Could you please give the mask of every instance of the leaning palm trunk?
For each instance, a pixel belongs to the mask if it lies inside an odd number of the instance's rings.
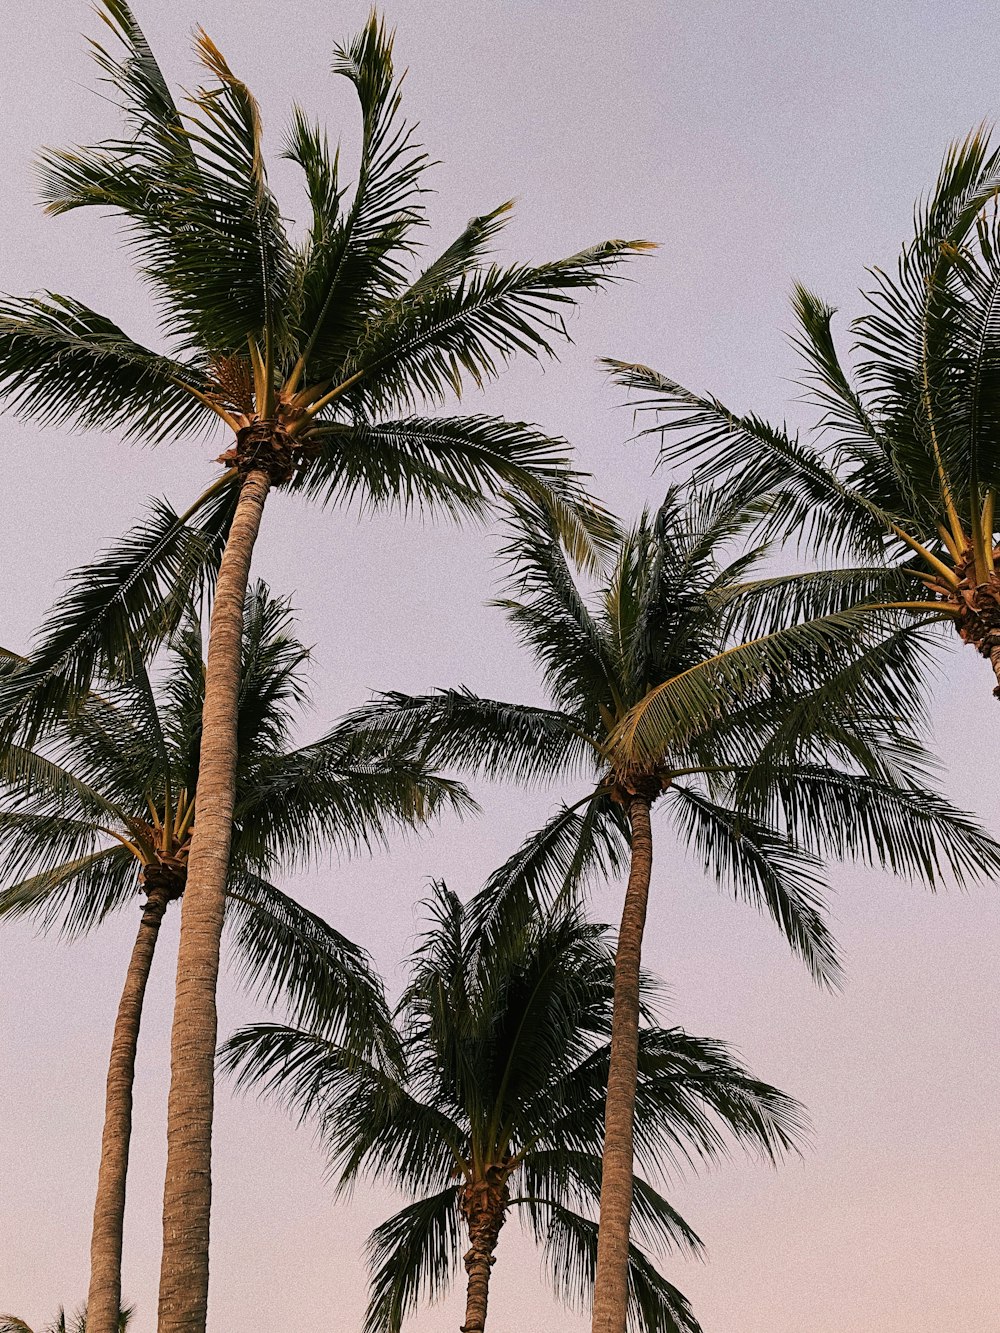
[[[235,793],[238,703],[244,606],[252,554],[270,484],[269,472],[257,465],[245,471],[234,518],[221,563],[210,628],[195,818],[181,918],[167,1123],[168,1148],[163,1209],[163,1246],[159,1303],[159,1333],[204,1333],[207,1313],[209,1224],[211,1196],[211,1139],[214,1093],[214,1059],[217,1036],[216,993]]]
[[[628,1304],[629,1247],[633,1186],[634,1110],[637,1082],[641,952],[652,868],[651,796],[643,793],[631,794],[627,805],[631,829],[631,860],[615,963],[612,1032],[606,1105],[597,1261],[592,1325],[593,1333],[625,1333]]]
[[[462,1193],[460,1206],[469,1228],[471,1246],[464,1256],[464,1264],[467,1274],[467,1296],[465,1320],[460,1333],[484,1333],[487,1313],[489,1281],[499,1234],[504,1222],[508,1196],[505,1167],[487,1167],[487,1179],[466,1186]]]
[[[107,1080],[106,1107],[91,1244],[91,1273],[87,1309],[87,1333],[119,1333],[121,1314],[121,1274],[126,1181],[132,1121],[133,1088],[137,1047],[145,992],[168,895],[153,891],[147,898],[129,963],[115,1023]]]

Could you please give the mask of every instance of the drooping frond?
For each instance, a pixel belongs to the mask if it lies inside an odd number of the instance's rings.
[[[824,912],[819,862],[780,834],[739,811],[720,806],[691,787],[676,782],[670,790],[669,805],[677,820],[686,844],[694,848],[722,885],[760,910],[767,912],[817,980],[835,988],[840,979],[840,965]]]
[[[415,1311],[421,1299],[432,1304],[446,1294],[457,1271],[460,1246],[458,1199],[458,1185],[452,1185],[436,1194],[417,1200],[377,1227],[367,1239],[366,1248],[370,1278],[370,1290],[363,1328],[365,1333],[399,1333],[404,1319]]]
[[[564,1207],[550,1203],[540,1214],[536,1231],[545,1248],[546,1260],[544,1270],[560,1299],[576,1309],[586,1310],[590,1307],[596,1270],[598,1224]],[[629,1286],[628,1327],[631,1333],[701,1333],[701,1328],[686,1298],[659,1274],[650,1261],[637,1246],[629,1244]]]
[[[0,679],[0,735],[22,734],[30,740],[47,718],[59,716],[73,698],[82,697],[98,674],[127,674],[137,654],[146,651],[175,626],[189,597],[213,583],[236,500],[237,487],[228,478],[208,489],[187,513],[179,516],[165,501],[152,502],[150,515],[94,561],[74,572],[70,588],[58,600],[38,632],[30,657],[19,669]]]
[[[443,690],[427,696],[409,696],[395,691],[382,694],[346,718],[344,723],[378,742],[425,754],[426,761],[489,777],[510,778],[523,782],[546,781],[593,767],[593,747],[574,725],[574,720],[554,710],[481,698],[465,690]]]
[[[552,503],[570,509],[583,504],[582,478],[569,468],[567,443],[547,436],[534,426],[483,416],[462,417],[410,417],[399,420],[331,424],[317,428],[312,436],[323,443],[319,455],[292,485],[324,503],[356,503],[362,507],[412,509],[481,518],[489,514],[497,498],[510,488],[544,494]]]
[[[237,977],[269,1005],[282,1004],[294,1021],[317,1029],[338,1043],[384,1064],[400,1058],[382,987],[368,955],[325,921],[258,876],[238,870],[231,873],[227,889],[226,920],[236,958]]]
[[[12,412],[54,426],[71,424],[80,428],[121,431],[126,439],[152,443],[184,435],[203,434],[217,419],[207,405],[183,386],[188,385],[204,394],[208,388],[203,370],[153,352],[136,342],[108,318],[68,297],[47,293],[42,296],[21,298],[5,297],[0,302],[0,390]]]

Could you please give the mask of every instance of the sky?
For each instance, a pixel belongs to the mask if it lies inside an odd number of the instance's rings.
[[[631,442],[632,415],[594,365],[598,355],[641,360],[738,408],[806,424],[787,338],[789,288],[800,279],[852,317],[866,266],[891,264],[948,142],[997,112],[994,4],[958,1],[636,0],[624,7],[592,0],[395,0],[398,64],[407,67],[406,104],[435,160],[428,250],[442,250],[470,216],[515,196],[519,200],[499,256],[514,261],[560,257],[607,237],[646,237],[661,243],[612,292],[584,300],[559,363],[520,363],[463,406],[535,422],[572,442],[598,493],[625,518],[660,498],[668,482],[650,442]],[[996,887],[936,893],[858,867],[831,867],[832,915],[848,968],[842,995],[818,992],[769,924],[709,882],[661,826],[644,959],[670,986],[667,1021],[734,1043],[755,1072],[806,1102],[814,1124],[810,1148],[778,1170],[738,1157],[706,1176],[675,1182],[670,1195],[707,1242],[705,1263],[669,1259],[665,1272],[689,1297],[708,1333],[995,1333],[1000,1186],[1000,1068],[995,995],[1000,919]],[[314,647],[306,739],[377,689],[463,685],[494,696],[541,700],[532,670],[488,600],[496,589],[495,532],[312,509],[280,495],[270,502],[254,570],[298,607],[301,636]],[[84,1299],[108,1042],[136,919],[130,913],[72,945],[15,924],[0,932],[0,1307],[37,1324]],[[403,1201],[378,1187],[335,1199],[308,1129],[221,1086],[216,1129],[210,1330],[359,1328],[364,1302],[363,1237]],[[83,37],[98,27],[83,0],[31,0],[4,12],[8,56],[0,96],[0,290],[68,292],[155,341],[155,318],[110,222],[81,216],[52,221],[39,211],[32,163],[40,146],[93,140],[114,128],[114,111],[98,99]],[[143,452],[109,437],[50,428],[0,417],[0,641],[22,650],[68,571],[126,529],[150,494],[184,505],[210,480],[219,444],[182,440]],[[201,22],[260,99],[272,156],[295,101],[324,120],[355,162],[359,120],[346,83],[329,75],[331,50],[366,19],[363,0],[176,0],[168,7],[137,0],[137,13],[174,84],[195,84],[189,34]],[[370,951],[394,989],[421,925],[421,901],[433,876],[468,894],[553,808],[558,792],[481,787],[482,817],[394,845],[370,860],[334,862],[282,882]],[[124,1274],[139,1333],[154,1329],[176,911],[164,927],[148,995],[139,1061]],[[933,732],[947,794],[1000,833],[995,777],[1000,718],[988,667],[966,649],[937,658]],[[490,1328],[578,1333],[587,1321],[553,1302],[533,1249],[509,1227],[501,1238],[491,1297]],[[220,991],[221,1034],[261,1013],[227,975]],[[457,1297],[412,1319],[413,1333],[459,1326]],[[277,162],[271,176],[289,216],[303,216],[290,164]],[[616,920],[624,886],[612,883],[591,895],[596,919]]]

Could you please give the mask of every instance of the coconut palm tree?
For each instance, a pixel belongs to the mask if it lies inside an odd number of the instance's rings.
[[[615,954],[606,927],[589,924],[567,904],[519,919],[501,948],[484,948],[475,910],[439,883],[430,902],[431,925],[413,955],[410,980],[395,1013],[403,1054],[401,1071],[358,1060],[322,1033],[268,1023],[242,1029],[222,1047],[221,1060],[243,1086],[257,1086],[316,1122],[342,1188],[362,1175],[390,1181],[416,1199],[376,1229],[367,1241],[372,1286],[364,1333],[396,1333],[421,1296],[440,1297],[453,1279],[464,1243],[467,1296],[463,1333],[483,1333],[496,1243],[509,1215],[521,1217],[545,1252],[548,1276],[563,1299],[584,1305],[592,1294],[597,1240],[596,1207],[600,1190],[604,1090],[608,1074]],[[664,1163],[692,1165],[719,1159],[730,1140],[774,1160],[802,1139],[802,1109],[788,1096],[750,1076],[723,1044],[655,1025],[649,1006],[654,986],[643,976],[638,1092],[641,1115],[636,1155],[643,1170],[661,1177]],[[699,1333],[688,1303],[634,1243],[629,1249],[629,1301],[634,1327],[652,1333]],[[702,1249],[698,1238],[652,1183],[635,1181],[637,1229],[646,1245],[659,1251]]]
[[[143,1001],[163,914],[185,891],[199,772],[199,739],[205,676],[200,629],[193,615],[171,645],[166,674],[156,687],[140,662],[131,678],[114,682],[71,712],[40,748],[10,747],[0,774],[0,919],[27,916],[77,936],[139,901],[142,911],[117,1015],[108,1071],[105,1121],[91,1248],[90,1333],[115,1325],[121,1297],[121,1260],[134,1075]],[[386,838],[392,828],[417,825],[445,809],[469,804],[461,789],[403,755],[385,755],[334,728],[315,743],[299,748],[289,744],[297,707],[303,700],[302,666],[308,653],[292,634],[289,607],[258,584],[247,596],[243,631],[234,840],[227,885],[226,914],[237,975],[270,1002],[280,998],[301,1016],[330,1026],[340,1040],[367,1053],[395,1049],[387,1012],[366,955],[327,923],[276,888],[271,879],[279,868],[317,858],[332,845],[348,852]]]
[[[766,547],[726,556],[761,513],[759,504],[732,488],[713,492],[670,492],[655,517],[646,516],[622,539],[612,568],[591,598],[575,579],[545,506],[525,500],[513,504],[509,544],[511,595],[499,602],[541,669],[550,707],[498,701],[453,688],[426,696],[387,695],[356,713],[356,726],[384,743],[423,745],[426,758],[494,779],[585,781],[584,794],[557,811],[492,878],[477,908],[485,938],[492,945],[518,916],[510,904],[575,891],[586,875],[629,871],[617,948],[594,1313],[594,1333],[624,1333],[626,1313],[640,1004],[640,957],[652,874],[652,809],[656,804],[672,819],[675,839],[727,888],[769,913],[820,982],[837,982],[839,960],[823,914],[820,854],[852,856],[931,883],[950,870],[956,877],[997,872],[997,844],[922,784],[927,758],[897,719],[910,717],[920,645],[908,628],[877,624],[870,612],[846,612],[796,623],[749,641],[742,635],[746,614],[735,592],[766,554]]]
[[[617,380],[635,392],[637,408],[655,413],[665,459],[695,458],[705,479],[736,472],[744,484],[773,497],[767,523],[787,536],[805,537],[816,552],[835,556],[839,568],[770,579],[755,591],[762,613],[780,620],[792,606],[820,611],[861,602],[890,603],[912,614],[916,624],[948,625],[990,662],[1000,683],[1000,579],[996,496],[1000,485],[1000,241],[1000,154],[982,127],[948,149],[933,193],[916,209],[914,237],[902,249],[895,275],[874,269],[864,312],[853,323],[856,370],[839,354],[831,325],[835,310],[800,284],[794,290],[795,344],[801,356],[806,397],[820,412],[813,437],[802,439],[754,415],[737,415],[714,397],[699,396],[649,367],[606,361]]]
[[[0,310],[0,388],[17,411],[44,421],[119,430],[130,439],[160,440],[220,424],[230,433],[220,477],[199,500],[216,514],[213,536],[224,545],[210,631],[198,815],[182,915],[169,1106],[160,1323],[161,1333],[204,1330],[207,1301],[215,999],[233,805],[241,618],[252,553],[269,491],[292,488],[318,500],[431,505],[460,514],[481,514],[498,488],[523,486],[548,493],[568,521],[580,493],[561,446],[528,427],[488,417],[419,416],[413,410],[496,375],[516,352],[547,356],[566,331],[562,318],[580,292],[602,286],[638,243],[612,241],[550,264],[486,265],[482,256],[508,214],[508,203],[480,216],[427,268],[413,272],[428,161],[402,117],[390,35],[374,13],[359,35],[335,53],[334,70],[354,84],[362,115],[361,158],[355,189],[349,192],[324,134],[300,109],[295,112],[283,151],[303,172],[311,217],[304,239],[293,241],[267,181],[258,104],[205,32],[198,30],[195,51],[208,80],[178,107],[126,0],[98,0],[116,48],[94,45],[98,65],[125,118],[121,134],[98,145],[45,155],[43,190],[51,213],[92,206],[117,214],[161,313],[168,351],[142,347],[109,318],[62,294],[6,300]],[[93,619],[50,660],[36,660],[6,695],[6,715],[28,726],[51,693],[78,683],[96,642]],[[142,597],[175,553],[178,529],[170,526],[133,555],[137,575],[125,588],[103,589],[102,638],[133,589]]]
[[[55,1320],[39,1333],[88,1333],[87,1310],[86,1306],[73,1317],[71,1322],[67,1323],[65,1312],[61,1307]],[[27,1323],[16,1316],[0,1314],[0,1333],[34,1333]],[[120,1311],[115,1333],[126,1333],[134,1315],[134,1307],[125,1307]]]

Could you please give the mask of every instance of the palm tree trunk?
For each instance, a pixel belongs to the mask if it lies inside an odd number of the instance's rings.
[[[633,794],[627,805],[631,828],[631,862],[616,955],[611,1044],[606,1109],[597,1258],[592,1333],[625,1333],[628,1302],[629,1243],[633,1188],[634,1111],[637,1080],[641,950],[652,869],[651,799],[645,794]]]
[[[121,1305],[121,1275],[126,1181],[132,1120],[133,1090],[136,1056],[144,997],[161,923],[167,904],[166,897],[158,893],[147,897],[129,964],[115,1022],[106,1087],[106,1106],[91,1245],[91,1272],[87,1308],[87,1333],[118,1333]]]
[[[470,1246],[463,1259],[467,1275],[467,1299],[465,1320],[460,1333],[483,1333],[486,1322],[490,1273],[495,1260],[495,1249],[505,1218],[507,1195],[506,1180],[496,1176],[496,1168],[490,1168],[487,1180],[466,1186],[462,1193],[460,1208],[469,1226]]]
[[[159,1299],[159,1333],[205,1333],[209,1267],[209,1226],[211,1195],[211,1142],[214,1093],[214,1060],[217,1035],[216,993],[235,792],[238,702],[244,605],[252,554],[270,484],[268,472],[258,466],[246,472],[220,568],[210,628],[195,818],[182,908],[172,1040],[167,1132],[168,1146],[163,1212],[163,1245]]]

